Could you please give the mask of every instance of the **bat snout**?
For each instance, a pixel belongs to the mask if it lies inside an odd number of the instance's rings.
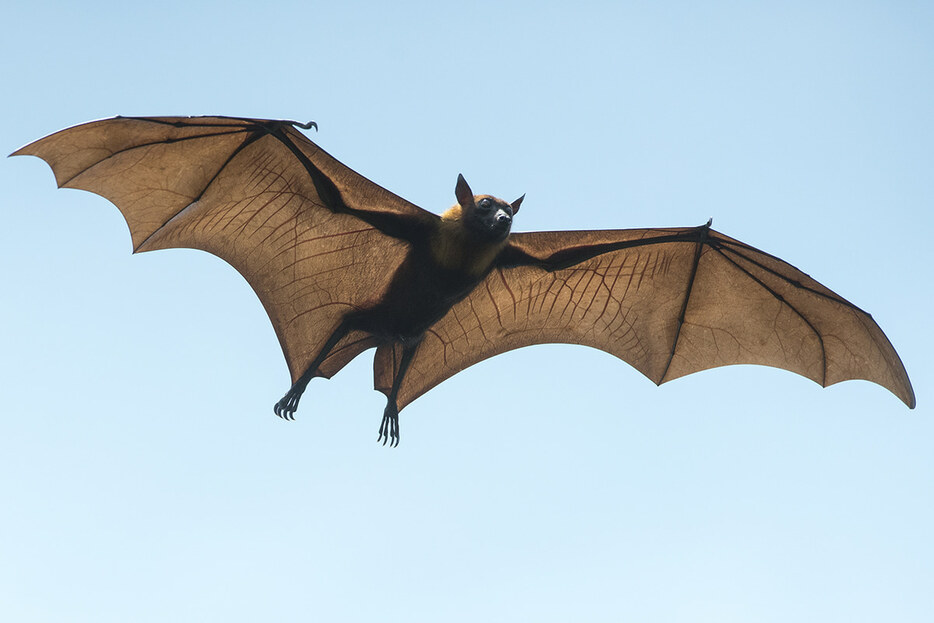
[[[500,209],[491,221],[490,226],[497,238],[503,238],[509,234],[511,228],[512,218],[507,212]]]
[[[507,213],[506,211],[501,209],[497,211],[494,220],[495,224],[499,227],[502,227],[510,225],[512,220],[512,216]]]

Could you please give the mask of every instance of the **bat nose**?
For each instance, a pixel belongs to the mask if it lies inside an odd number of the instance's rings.
[[[505,211],[499,211],[496,216],[496,223],[502,226],[510,223],[512,219]]]

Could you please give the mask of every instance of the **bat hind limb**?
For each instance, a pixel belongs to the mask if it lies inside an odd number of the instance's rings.
[[[391,389],[387,397],[387,403],[381,424],[377,441],[381,441],[386,446],[387,440],[392,448],[398,446],[399,440],[399,429],[397,397],[404,377],[423,337],[419,335],[417,339],[403,341],[403,347],[401,359],[395,372]]]
[[[352,321],[345,318],[328,339],[313,361],[306,369],[299,379],[295,381],[283,398],[274,405],[274,413],[281,418],[288,420],[295,420],[294,415],[297,410],[300,399],[310,381],[336,344],[351,330]]]

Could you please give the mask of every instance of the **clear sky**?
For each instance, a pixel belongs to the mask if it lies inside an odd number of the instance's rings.
[[[512,199],[526,192],[517,230],[700,225],[713,216],[716,229],[788,260],[874,315],[903,358],[920,405],[912,412],[882,387],[855,381],[825,389],[787,372],[751,367],[720,368],[657,387],[625,363],[586,347],[541,346],[496,357],[443,383],[401,413],[402,443],[395,451],[375,444],[384,398],[372,390],[372,356],[366,353],[332,380],[311,382],[295,423],[279,421],[270,409],[290,385],[284,359],[262,306],[238,273],[213,256],[185,249],[132,256],[125,223],[113,205],[90,193],[56,190],[48,166],[31,157],[0,160],[0,388],[0,620],[31,622],[294,621],[934,621],[934,432],[931,316],[934,218],[934,8],[923,2],[659,3],[406,3],[34,2],[0,8],[0,148],[6,153],[65,126],[112,115],[220,114],[318,121],[320,146],[374,181],[436,213],[451,205],[456,175],[462,171],[476,191]]]

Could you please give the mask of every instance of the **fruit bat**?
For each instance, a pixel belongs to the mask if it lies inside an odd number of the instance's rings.
[[[761,364],[790,370],[826,386],[848,379],[865,379],[884,386],[912,408],[916,404],[912,387],[897,353],[871,316],[782,260],[711,229],[711,223],[685,228],[511,233],[511,226],[523,197],[510,203],[489,195],[474,195],[462,175],[456,179],[456,204],[438,217],[387,191],[335,160],[297,129],[318,126],[287,121],[224,117],[118,117],[75,126],[34,142],[12,154],[39,156],[52,167],[59,187],[86,189],[113,201],[127,220],[135,252],[177,247],[197,248],[219,256],[242,274],[256,292],[272,322],[291,374],[292,387],[273,409],[282,418],[293,418],[304,390],[313,377],[330,378],[362,351],[375,347],[375,388],[388,396],[377,440],[399,444],[398,411],[446,378],[493,355],[537,343],[570,343],[596,347],[624,360],[658,384],[704,369],[733,364]]]

